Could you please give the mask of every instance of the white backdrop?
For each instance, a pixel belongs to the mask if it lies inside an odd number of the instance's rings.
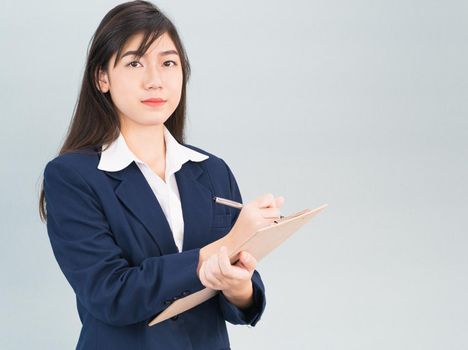
[[[194,71],[189,83],[187,142],[222,157],[230,166],[237,179],[245,202],[265,192],[285,196],[284,214],[329,203],[329,207],[258,266],[266,286],[267,308],[257,327],[229,326],[232,349],[344,349],[349,350],[468,349],[467,217],[468,83],[468,1],[367,0],[289,1],[164,1],[155,2],[177,25]],[[81,329],[73,292],[55,262],[44,225],[38,215],[39,188],[45,163],[54,157],[64,139],[81,82],[88,43],[102,17],[119,1],[46,2],[2,0],[0,14],[1,183],[1,208],[0,349],[73,349]]]

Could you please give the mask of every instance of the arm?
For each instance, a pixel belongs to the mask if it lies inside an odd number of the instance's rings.
[[[47,227],[49,237],[57,262],[81,303],[94,317],[108,324],[122,326],[149,320],[164,309],[172,299],[187,291],[191,294],[205,287],[200,283],[197,273],[200,248],[180,253],[148,258],[138,266],[130,266],[116,243],[100,204],[92,189],[75,169],[61,163],[52,161],[47,164],[44,174],[44,186],[48,218]]]
[[[236,296],[232,295],[226,295],[222,292],[218,294],[218,298],[221,309],[226,320],[233,324],[249,324],[253,327],[259,321],[264,311],[266,305],[265,288],[259,273],[255,270],[252,275],[251,294],[249,288],[245,291]],[[232,200],[242,203],[242,197],[238,185],[232,172],[228,165],[224,162],[228,173]],[[234,225],[241,211],[230,207],[232,218],[231,228]],[[224,242],[219,242],[218,245],[213,247],[215,253]],[[202,248],[201,254],[205,253]],[[229,235],[225,237],[229,240]],[[214,252],[211,250],[210,255]]]

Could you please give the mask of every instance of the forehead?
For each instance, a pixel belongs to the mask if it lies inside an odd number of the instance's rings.
[[[168,33],[164,33],[153,41],[145,54],[150,54],[153,50],[160,51],[170,49],[176,50],[175,45],[170,37]],[[129,50],[137,50],[141,44],[143,39],[143,35],[141,32],[130,37],[124,45],[122,51],[124,53]]]

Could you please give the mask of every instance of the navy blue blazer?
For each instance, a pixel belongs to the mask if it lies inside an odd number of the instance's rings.
[[[47,230],[54,255],[62,271],[76,294],[77,307],[82,326],[77,349],[145,350],[150,349],[229,349],[230,345],[225,322],[255,326],[265,309],[265,290],[259,273],[255,270],[252,278],[254,293],[254,305],[247,309],[239,309],[228,301],[222,293],[186,312],[151,327],[147,326],[150,320],[167,307],[173,300],[204,288],[196,274],[200,248],[222,237],[231,229],[239,214],[239,210],[214,203],[212,196],[218,196],[242,202],[240,191],[231,170],[222,159],[191,145],[184,145],[210,157],[202,162],[187,161],[175,175],[181,199],[185,226],[182,252],[178,252],[170,227],[156,197],[135,162],[120,171],[108,172],[97,169],[100,157],[98,149],[89,148],[60,155],[47,163],[44,173],[44,187],[47,215]]]

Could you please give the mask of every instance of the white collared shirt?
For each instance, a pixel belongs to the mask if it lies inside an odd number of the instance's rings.
[[[119,136],[107,149],[102,152],[100,161],[98,165],[98,169],[108,171],[118,171],[123,169],[134,161],[142,172],[154,193],[164,213],[172,231],[176,245],[179,251],[182,251],[184,231],[184,223],[180,197],[176,181],[175,173],[181,168],[184,163],[190,160],[199,162],[209,158],[208,156],[193,150],[180,144],[176,140],[164,125],[164,136],[166,147],[166,157],[165,178],[167,183],[162,180],[146,163],[137,158],[129,148],[122,133]]]

